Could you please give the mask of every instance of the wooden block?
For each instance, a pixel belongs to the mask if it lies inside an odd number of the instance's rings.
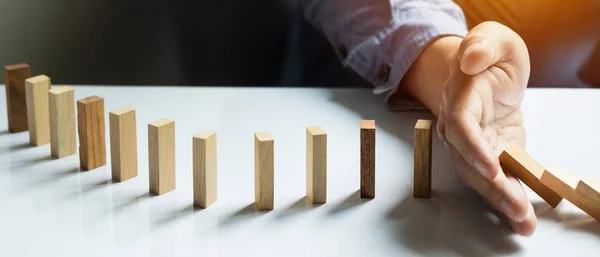
[[[575,191],[580,197],[584,204],[586,209],[579,207],[591,216],[600,221],[600,180],[596,177],[585,177],[578,182]]]
[[[306,192],[308,201],[314,204],[322,204],[326,202],[327,194],[327,133],[320,127],[308,127],[306,130]]]
[[[511,144],[500,154],[499,159],[501,164],[505,170],[505,172],[509,172],[513,174],[535,192],[551,206],[554,208],[559,204],[562,199],[558,194],[543,184],[540,180],[544,171],[544,167],[518,146],[515,144]]]
[[[206,208],[216,202],[217,198],[217,137],[215,132],[209,131],[201,131],[201,132],[193,136],[193,177],[194,199],[194,206],[202,208]]]
[[[131,107],[123,107],[110,112],[109,116],[111,155],[111,167],[112,179],[119,182],[128,180],[138,175],[137,139],[136,114],[135,110]]]
[[[584,182],[580,181],[575,175],[562,167],[558,166],[552,166],[554,167],[549,167],[544,171],[540,181],[546,186],[554,190],[559,195],[596,219],[600,221],[600,201],[593,197],[598,194],[598,191],[589,186]]]
[[[254,159],[255,167],[255,203],[256,209],[260,211],[267,210],[272,210],[274,207],[274,141],[270,134],[266,132],[257,132],[255,135],[255,155]]]
[[[375,154],[376,128],[374,120],[360,120],[360,168],[361,166],[360,175],[360,192],[361,198],[375,198]]]
[[[414,179],[413,194],[415,198],[430,198],[431,188],[431,181],[432,173],[431,169],[432,165],[432,132],[431,128],[432,124],[432,120],[418,120],[414,129]]]
[[[34,77],[25,80],[26,92],[26,101],[27,109],[28,125],[30,140],[30,144],[36,146],[44,145],[50,143],[50,132],[49,109],[49,96],[48,92],[51,88],[51,82],[50,78],[44,75]]]
[[[160,195],[168,192],[174,190],[176,186],[175,155],[175,122],[168,119],[161,119],[148,124],[148,142],[149,148],[148,152],[149,156],[149,183],[150,193]]]
[[[92,96],[82,99],[77,102],[78,116],[78,130],[80,146],[79,148],[80,166],[82,170],[91,170],[105,165],[106,163],[105,121],[104,112],[104,99],[97,96]]]
[[[61,158],[72,155],[76,153],[76,129],[74,91],[71,87],[65,86],[49,90],[50,135],[51,153],[53,158]]]
[[[7,112],[8,124],[10,132],[20,132],[28,130],[28,117],[26,99],[25,79],[30,78],[30,67],[26,64],[17,64],[5,66],[4,75],[4,81],[6,94]]]

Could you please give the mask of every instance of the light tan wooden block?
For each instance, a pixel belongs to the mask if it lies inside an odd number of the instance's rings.
[[[25,79],[30,78],[30,67],[26,64],[18,64],[5,66],[4,73],[4,81],[6,94],[7,112],[9,131],[13,133],[16,132],[20,132],[28,130],[28,117],[26,99]]]
[[[361,198],[375,198],[375,156],[376,128],[374,120],[360,120],[360,168],[361,166],[360,175],[360,192]]]
[[[49,91],[51,88],[51,82],[50,78],[44,75],[34,77],[25,80],[26,94],[27,110],[28,124],[30,140],[30,144],[36,146],[44,145],[50,143],[50,132],[49,109]]]
[[[255,167],[255,208],[260,211],[265,210],[272,210],[274,207],[274,141],[270,134],[266,132],[257,132],[255,135],[255,155],[254,159]]]
[[[431,183],[432,173],[431,169],[432,165],[432,120],[418,120],[414,129],[414,177],[413,196],[416,198],[430,198],[431,190]]]
[[[194,206],[202,208],[206,208],[208,207],[217,201],[217,136],[215,132],[209,131],[201,131],[201,132],[193,136],[193,177],[194,199]]]
[[[562,199],[557,193],[543,184],[540,180],[544,171],[544,167],[518,146],[515,144],[511,144],[500,154],[499,159],[501,164],[505,170],[513,174],[535,192],[551,206],[554,208],[559,204]]]
[[[327,198],[327,133],[320,127],[308,127],[306,130],[306,192],[308,201],[314,204],[322,204],[326,202]]]
[[[80,166],[82,170],[90,170],[106,165],[106,150],[105,129],[104,98],[97,96],[91,96],[77,101],[78,117],[78,130],[80,146],[79,148]]]
[[[63,87],[51,89],[48,93],[49,95],[50,131],[51,154],[53,158],[61,158],[76,154],[76,129],[75,108],[74,91],[71,87],[63,86]]]
[[[175,122],[168,119],[161,119],[148,124],[148,140],[149,148],[148,152],[149,156],[149,187],[150,193],[160,195],[168,192],[174,190],[176,186],[175,145]]]
[[[598,195],[598,191],[581,180],[572,173],[564,168],[559,166],[552,166],[554,167],[549,167],[544,171],[540,181],[546,186],[552,189],[559,195],[596,219],[600,221],[600,200],[599,200],[593,196]]]
[[[122,182],[137,176],[138,172],[137,141],[136,112],[132,107],[123,107],[109,112],[110,139],[111,151],[111,169],[112,179],[116,181]]]

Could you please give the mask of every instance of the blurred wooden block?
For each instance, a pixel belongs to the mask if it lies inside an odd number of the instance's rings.
[[[511,144],[500,154],[499,159],[501,164],[505,170],[513,174],[522,181],[551,206],[554,208],[559,204],[562,199],[559,195],[540,181],[544,171],[544,167],[518,146],[515,144]]]
[[[327,196],[327,133],[320,127],[308,127],[306,131],[306,192],[308,201],[314,204],[322,204],[326,202]]]
[[[96,96],[91,96],[77,101],[78,117],[78,130],[80,146],[79,147],[80,167],[84,170],[90,170],[106,165],[106,152],[105,129],[104,102],[103,98]]]
[[[217,198],[217,142],[216,144],[217,137],[215,132],[209,131],[201,131],[201,132],[193,136],[193,177],[194,199],[194,206],[202,208],[206,208],[216,202]]]
[[[596,219],[600,221],[600,200],[594,199],[594,195],[598,195],[598,190],[590,186],[575,176],[574,174],[560,166],[556,166],[552,167],[549,167],[544,171],[540,181],[546,186],[552,189],[559,195]]]
[[[432,165],[432,132],[431,128],[432,124],[432,120],[418,120],[414,129],[414,179],[413,194],[415,198],[430,198],[431,188],[431,181],[432,173],[431,169]]]
[[[49,91],[51,88],[51,82],[50,78],[44,75],[34,77],[25,80],[27,113],[29,134],[30,138],[30,144],[36,146],[44,145],[50,143],[50,132],[49,109]]]
[[[112,111],[111,111],[109,116],[111,155],[111,167],[112,179],[119,182],[128,180],[138,175],[137,139],[136,114],[135,110],[131,107],[123,107]]]
[[[361,198],[375,198],[375,154],[376,128],[374,120],[360,120],[360,168],[360,192]]]
[[[149,183],[150,193],[160,195],[168,192],[174,190],[176,186],[175,143],[175,122],[168,119],[161,119],[148,124],[148,142],[149,148],[148,152],[149,156]]]
[[[255,165],[255,201],[256,209],[260,211],[265,210],[272,210],[274,207],[274,141],[270,134],[266,132],[257,132],[255,135],[255,155],[254,159]]]
[[[8,124],[10,132],[20,132],[28,130],[28,118],[26,98],[25,80],[30,78],[30,67],[26,64],[18,64],[5,66],[4,75],[4,81],[6,94],[7,112]]]
[[[51,155],[55,158],[61,158],[72,155],[76,153],[76,129],[74,91],[71,87],[63,86],[63,87],[52,89],[49,92],[50,133]]]

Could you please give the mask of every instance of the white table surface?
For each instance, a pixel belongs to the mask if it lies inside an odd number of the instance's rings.
[[[554,211],[528,188],[527,192],[534,204],[539,221],[536,233],[528,238],[515,235],[478,196],[459,181],[448,154],[434,134],[433,197],[428,200],[412,198],[413,148],[413,126],[418,118],[432,118],[427,112],[391,113],[384,109],[381,98],[361,89],[145,87],[74,86],[76,100],[92,95],[104,96],[108,122],[108,111],[128,104],[137,109],[139,176],[121,184],[110,180],[110,157],[106,166],[87,172],[80,172],[78,155],[51,161],[49,145],[34,148],[28,145],[28,132],[8,134],[4,93],[0,99],[0,256],[87,256],[419,256],[486,256],[497,255],[520,256],[598,256],[600,252],[600,224],[565,201]],[[527,150],[544,165],[561,164],[581,176],[598,173],[600,134],[600,91],[580,89],[528,89],[523,106],[528,136]],[[147,123],[163,117],[176,121],[177,189],[161,196],[148,196]],[[205,210],[192,208],[192,135],[203,129],[217,130],[218,146],[218,203]],[[328,133],[328,202],[320,206],[308,206],[305,201],[305,127],[320,124]],[[275,139],[275,210],[268,212],[254,212],[253,207],[253,132],[269,131]],[[376,198],[372,200],[359,199],[359,119],[375,119],[377,124],[376,161]],[[107,151],[109,147],[109,131],[106,124]]]

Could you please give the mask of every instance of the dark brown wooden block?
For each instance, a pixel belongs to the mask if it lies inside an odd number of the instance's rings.
[[[17,64],[5,66],[4,75],[4,81],[6,92],[7,114],[9,131],[14,133],[28,130],[28,119],[26,97],[26,93],[25,80],[30,78],[30,67],[26,64]]]
[[[361,198],[374,198],[375,196],[375,133],[375,120],[361,120],[360,125],[360,168],[360,192]]]

